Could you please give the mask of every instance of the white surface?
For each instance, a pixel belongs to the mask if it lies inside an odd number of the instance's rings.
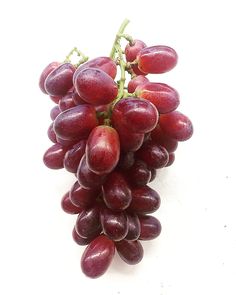
[[[236,58],[234,1],[183,1],[93,1],[0,1],[1,55],[1,113],[0,117],[1,139],[1,191],[0,224],[1,241],[0,246],[0,294],[8,295],[23,294],[93,294],[138,294],[183,295],[236,294],[235,279],[236,252],[235,183],[236,179],[235,166],[235,80]],[[74,45],[92,57],[108,54],[118,27],[125,17],[131,20],[126,32],[143,40],[150,45],[163,44],[173,46],[179,54],[179,65],[171,72],[160,77],[153,76],[152,80],[166,82],[178,89],[181,95],[181,110],[190,116],[196,129],[193,138],[179,147],[175,164],[170,168],[161,172],[153,186],[160,192],[162,199],[161,209],[154,215],[160,218],[163,226],[162,234],[157,240],[144,243],[145,257],[138,266],[128,266],[116,258],[106,275],[96,280],[87,279],[80,271],[80,257],[83,250],[72,241],[71,232],[76,217],[65,215],[60,208],[60,199],[74,181],[73,177],[64,171],[51,171],[43,166],[41,159],[45,149],[50,145],[46,132],[50,122],[49,112],[53,105],[38,89],[38,77],[43,67],[53,60],[62,60]]]

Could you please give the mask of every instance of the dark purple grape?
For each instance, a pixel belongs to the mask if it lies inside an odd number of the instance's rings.
[[[147,141],[149,142],[145,142],[141,148],[136,152],[136,156],[143,161],[150,167],[157,169],[165,167],[168,162],[169,158],[168,152],[167,151],[164,147],[160,146],[159,146],[151,141]]]
[[[144,187],[133,188],[131,189],[132,195],[132,201],[129,207],[129,210],[138,214],[146,214],[154,212],[160,207],[160,201],[161,203],[160,197],[156,191],[151,188],[147,186],[142,186]]]
[[[168,152],[168,153],[172,153],[177,149],[178,145],[178,141],[171,138],[166,135],[162,130],[158,124],[152,131],[151,134],[151,138],[153,142],[159,145],[164,147]]]
[[[112,173],[108,175],[106,181],[103,186],[103,197],[104,201],[108,208],[112,209],[113,210],[123,210],[127,208],[130,205],[132,197],[131,196],[131,191],[125,179],[121,173],[116,171],[113,171]]]
[[[165,167],[169,167],[170,166],[174,163],[175,159],[175,154],[174,153],[170,153],[169,156],[169,160]]]
[[[102,208],[100,215],[101,222],[104,234],[108,236],[111,240],[118,241],[124,239],[128,232],[128,222],[126,214],[122,212],[113,211],[107,208]]]
[[[101,191],[98,189],[86,189],[80,186],[78,182],[75,182],[70,191],[70,199],[73,204],[82,208],[87,208],[94,204],[97,197]]]
[[[57,143],[57,140],[56,135],[53,128],[53,122],[52,122],[49,127],[47,133],[48,137],[53,143]]]
[[[72,64],[68,63],[65,63],[60,65],[49,74],[46,79],[44,85],[46,91],[49,95],[56,96],[62,96],[64,95],[72,88],[73,84],[73,80],[72,80],[74,72],[75,72],[75,68]]]
[[[89,136],[86,147],[86,154],[87,164],[90,170],[97,174],[106,174],[111,172],[116,166],[118,162],[120,153],[120,146],[119,137],[117,132],[114,128],[105,125],[101,125],[93,129]]]
[[[106,236],[102,235],[95,239],[88,245],[83,254],[81,260],[81,268],[84,274],[89,277],[92,278],[96,278],[104,274],[108,268],[111,263],[115,253],[115,247],[114,242],[109,239]]]
[[[103,71],[99,69],[93,68],[87,68],[77,74],[75,78],[74,85],[79,96],[89,104],[98,105],[108,104],[112,102],[116,97],[118,93],[118,89],[117,85],[114,81],[108,74]]]
[[[54,130],[57,136],[63,139],[69,140],[73,140],[78,139],[78,140],[86,138],[92,130],[93,128],[97,126],[98,122],[96,116],[96,112],[94,107],[89,105],[79,105],[74,107],[59,114],[56,118],[54,122]]]
[[[73,94],[74,93],[70,92],[69,93],[62,97],[59,102],[59,107],[61,111],[62,112],[68,109],[75,107],[76,105],[73,98]]]
[[[149,240],[154,239],[161,234],[161,224],[159,220],[153,216],[145,215],[147,216],[139,216],[140,223],[141,227],[141,232],[139,238],[141,240]]]
[[[64,168],[68,171],[74,173],[76,173],[77,172],[80,161],[85,152],[86,144],[86,140],[81,140],[76,144],[69,150],[67,152],[65,155],[64,160]]]
[[[45,81],[49,74],[56,68],[61,64],[58,62],[53,62],[51,63],[47,66],[46,67],[41,74],[39,81],[39,86],[42,92],[46,94],[47,94],[47,93],[44,86]]]
[[[55,96],[49,95],[50,98],[54,103],[59,104],[60,99],[64,96]]]
[[[64,157],[68,149],[60,144],[57,143],[53,145],[44,153],[43,159],[44,163],[48,168],[53,169],[59,169],[63,168],[63,163]]]
[[[157,124],[158,120],[158,113],[155,106],[147,100],[135,98],[134,96],[129,98],[120,100],[118,103],[116,103],[112,113],[112,122],[114,126],[122,126],[126,128],[126,129],[135,133],[145,133],[149,132],[155,128]]]
[[[125,238],[127,240],[133,241],[138,239],[140,235],[140,222],[138,216],[134,213],[127,213],[128,223],[128,232]]]
[[[84,155],[81,159],[77,172],[77,176],[79,184],[83,187],[86,188],[98,188],[102,186],[106,179],[106,175],[100,175],[96,174],[89,169],[87,164],[86,161],[86,156]]]
[[[69,196],[69,192],[67,192],[63,197],[61,201],[61,207],[63,210],[65,212],[69,214],[77,214],[81,212],[82,212],[83,209],[79,207],[74,205],[70,200]]]
[[[124,152],[120,154],[120,157],[117,167],[122,170],[128,170],[133,165],[135,160],[134,159],[134,153],[132,152],[128,152],[124,153]]]
[[[133,241],[121,240],[123,241],[116,242],[115,245],[118,253],[122,260],[126,262],[127,264],[134,265],[138,263],[142,260],[143,256],[143,248],[140,242],[138,241]]]
[[[149,168],[149,169],[151,173],[151,177],[149,181],[149,182],[153,182],[151,181],[155,180],[157,173],[155,168]]]
[[[51,109],[50,114],[50,116],[53,121],[55,120],[55,119],[61,112],[59,108],[59,106],[55,106]]]
[[[146,185],[150,181],[151,175],[151,173],[149,169],[148,168],[146,163],[142,161],[137,159],[131,168],[126,172],[126,176],[130,183],[135,186],[142,186]]]
[[[94,207],[88,208],[83,210],[78,216],[75,227],[76,231],[82,238],[86,238],[91,239],[97,237],[101,232],[100,216],[100,212],[99,207],[95,206]]]
[[[87,245],[92,242],[93,239],[85,238],[80,237],[76,231],[74,226],[72,233],[73,240],[79,245],[82,246]]]
[[[192,136],[193,132],[193,127],[192,123],[188,117],[181,113],[177,111],[175,111],[170,113],[161,115],[160,118],[159,124],[162,130],[166,135],[175,140],[179,141],[183,141],[187,140]]]

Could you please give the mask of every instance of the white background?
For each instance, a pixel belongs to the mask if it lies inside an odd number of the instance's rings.
[[[235,294],[236,258],[235,152],[236,53],[235,31],[236,23],[234,1],[201,0],[195,1],[101,1],[47,1],[7,0],[0,3],[0,58],[0,91],[1,177],[0,228],[0,295],[25,294],[93,294],[137,294],[184,295]],[[56,60],[62,61],[75,45],[91,57],[108,55],[115,35],[120,24],[126,16],[132,21],[125,32],[145,41],[148,45],[163,44],[173,46],[179,54],[179,64],[172,72],[158,76],[152,76],[152,80],[168,83],[179,90],[182,102],[179,109],[190,116],[196,131],[190,141],[180,144],[175,165],[161,172],[153,185],[162,196],[162,206],[155,215],[161,220],[163,228],[161,236],[155,241],[143,243],[145,252],[144,260],[137,266],[126,266],[117,256],[106,274],[97,280],[89,280],[80,271],[80,257],[83,250],[72,241],[71,232],[76,217],[64,214],[60,207],[60,198],[76,180],[65,171],[52,171],[43,166],[42,155],[50,144],[46,134],[47,128],[50,123],[49,112],[54,104],[38,90],[38,78],[42,69],[50,62]]]

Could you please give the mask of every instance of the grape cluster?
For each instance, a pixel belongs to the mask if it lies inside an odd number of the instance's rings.
[[[81,260],[82,271],[88,276],[92,278],[98,277],[104,273],[110,265],[116,249],[121,258],[128,264],[136,264],[143,259],[143,250],[140,240],[150,240],[155,238],[161,233],[161,224],[157,218],[148,214],[155,212],[160,207],[160,195],[148,185],[156,176],[156,170],[170,165],[174,162],[176,149],[179,141],[184,141],[190,138],[193,132],[192,124],[188,117],[176,110],[179,104],[179,93],[167,84],[150,82],[146,74],[159,74],[171,70],[177,64],[177,54],[172,48],[160,45],[149,47],[141,40],[134,40],[129,36],[122,33],[128,22],[126,20],[122,25],[116,37],[110,57],[100,57],[90,60],[75,48],[72,53],[76,52],[80,58],[79,64],[73,65],[68,57],[64,63],[54,62],[50,63],[43,71],[40,77],[39,85],[42,92],[48,95],[56,105],[52,109],[50,114],[52,122],[48,130],[48,137],[54,144],[45,152],[43,160],[46,166],[52,169],[59,169],[63,168],[75,175],[77,179],[71,189],[63,196],[61,204],[64,211],[70,214],[78,214],[72,236],[75,242],[80,245],[87,245]],[[124,51],[121,47],[121,38],[128,40]],[[121,77],[116,83],[117,67],[120,67]],[[131,75],[130,81],[126,83],[126,73]]]

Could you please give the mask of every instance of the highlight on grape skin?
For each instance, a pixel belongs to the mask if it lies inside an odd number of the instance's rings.
[[[51,145],[43,155],[43,162],[48,168],[56,170],[65,168],[66,172],[77,178],[72,186],[68,189],[59,202],[64,213],[75,215],[72,237],[77,246],[86,246],[80,262],[82,272],[89,278],[98,278],[107,271],[112,263],[115,253],[128,265],[136,265],[144,259],[145,244],[159,237],[163,228],[158,217],[158,210],[161,204],[161,198],[151,182],[157,180],[156,185],[158,191],[158,171],[171,166],[178,157],[178,146],[193,135],[193,125],[190,119],[178,110],[180,103],[180,93],[170,85],[159,82],[155,75],[150,78],[149,74],[160,74],[170,71],[176,66],[178,59],[176,51],[168,46],[147,44],[141,40],[124,33],[129,20],[124,20],[116,36],[109,56],[100,56],[90,59],[77,48],[73,48],[64,60],[50,62],[43,70],[39,78],[39,87],[53,104],[49,112],[51,120],[47,132]],[[71,61],[76,54],[77,64]],[[124,40],[126,44],[122,46]]]

